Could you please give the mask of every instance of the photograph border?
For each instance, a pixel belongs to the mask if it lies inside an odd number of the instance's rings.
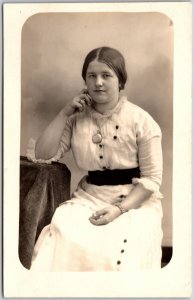
[[[188,297],[191,293],[191,175],[191,129],[191,7],[190,3],[173,2],[175,3],[73,3],[56,4],[52,3],[14,4],[4,4],[4,171],[4,238],[4,292],[6,297],[130,297]],[[18,226],[16,222],[19,211],[19,202],[9,200],[12,199],[19,199],[19,164],[20,142],[18,138],[20,134],[20,108],[21,94],[20,87],[21,75],[20,71],[21,49],[21,28],[28,17],[36,13],[45,12],[90,12],[94,11],[101,12],[106,11],[114,12],[137,12],[142,11],[146,12],[157,11],[168,15],[173,20],[174,28],[174,83],[173,156],[173,246],[174,250],[172,260],[165,268],[158,271],[147,272],[123,273],[110,272],[107,277],[107,272],[83,273],[42,273],[30,272],[21,266],[16,259],[18,240]],[[13,111],[9,112],[11,106]],[[10,83],[13,84],[10,90]],[[56,285],[53,286],[53,279]]]

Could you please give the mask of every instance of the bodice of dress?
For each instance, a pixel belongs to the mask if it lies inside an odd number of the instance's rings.
[[[75,114],[68,119],[61,139],[60,146],[56,155],[50,161],[58,160],[71,148],[78,167],[84,170],[102,170],[106,168],[111,169],[122,169],[140,167],[141,173],[144,183],[150,186],[150,183],[153,182],[160,187],[162,175],[162,162],[161,139],[161,131],[158,125],[148,113],[136,105],[128,101],[126,97],[121,97],[116,107],[111,111],[104,115],[99,113],[89,106],[87,106],[84,112]],[[92,141],[92,137],[100,130],[102,137],[102,141],[96,144]]]
[[[71,140],[71,148],[74,154],[75,159],[79,167],[85,170],[102,170],[106,168],[109,169],[118,169],[133,168],[138,166],[138,146],[134,137],[136,134],[129,116],[127,116],[124,106],[125,106],[124,102],[120,100],[121,101],[113,112],[109,115],[102,115],[96,112],[92,109],[87,109],[85,115],[79,115],[73,123],[73,132]],[[102,138],[102,142],[97,144],[92,141],[92,137],[99,131],[101,132]]]

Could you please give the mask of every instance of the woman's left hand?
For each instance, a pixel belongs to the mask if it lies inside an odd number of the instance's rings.
[[[97,225],[105,225],[111,222],[119,216],[121,215],[120,209],[116,206],[110,206],[95,212],[89,219],[92,224]]]

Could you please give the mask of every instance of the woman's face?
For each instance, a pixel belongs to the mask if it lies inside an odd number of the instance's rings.
[[[112,108],[117,104],[119,97],[119,81],[117,76],[114,71],[110,68],[104,63],[94,60],[89,64],[86,75],[86,83],[88,91],[90,95],[94,102],[98,105],[104,104],[107,108]]]

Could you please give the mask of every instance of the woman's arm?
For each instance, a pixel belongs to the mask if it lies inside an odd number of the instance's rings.
[[[134,187],[127,197],[121,202],[118,201],[124,210],[126,212],[132,209],[135,209],[142,205],[154,192],[158,192],[161,183],[162,175],[162,159],[161,138],[157,136],[148,141],[148,142],[138,146],[140,147],[139,154],[139,161],[141,173],[141,178],[134,178],[133,183],[134,183]],[[90,222],[96,225],[103,225],[107,224],[112,221],[116,218],[122,214],[121,210],[115,204],[104,209],[98,211],[90,217]]]
[[[130,193],[122,202],[122,206],[125,211],[128,211],[132,209],[136,209],[137,208],[151,196],[153,192],[149,190],[144,188],[144,186],[140,183],[138,183]]]
[[[123,200],[121,205],[125,212],[129,211],[131,209],[135,209],[139,207],[143,202],[151,196],[152,192],[148,190],[145,189],[142,184],[138,183],[134,188],[128,196]],[[122,214],[120,208],[115,205],[113,205],[97,211],[97,212],[90,217],[90,222],[95,225],[105,225],[109,223]]]
[[[65,114],[64,110],[61,110],[57,116],[55,118],[49,125],[42,133],[38,139],[36,143],[35,151],[35,155],[37,159],[45,159],[45,160],[49,159],[54,156],[57,152],[62,135],[66,124],[67,119],[67,115]]]
[[[67,104],[59,113],[55,118],[43,132],[38,139],[36,143],[35,151],[35,155],[37,159],[43,159],[47,160],[54,156],[56,154],[59,147],[60,142],[68,117],[72,115],[77,111],[83,111],[84,108],[86,104],[90,105],[91,101],[91,100],[89,96],[85,94],[81,94],[74,98],[72,102]]]

